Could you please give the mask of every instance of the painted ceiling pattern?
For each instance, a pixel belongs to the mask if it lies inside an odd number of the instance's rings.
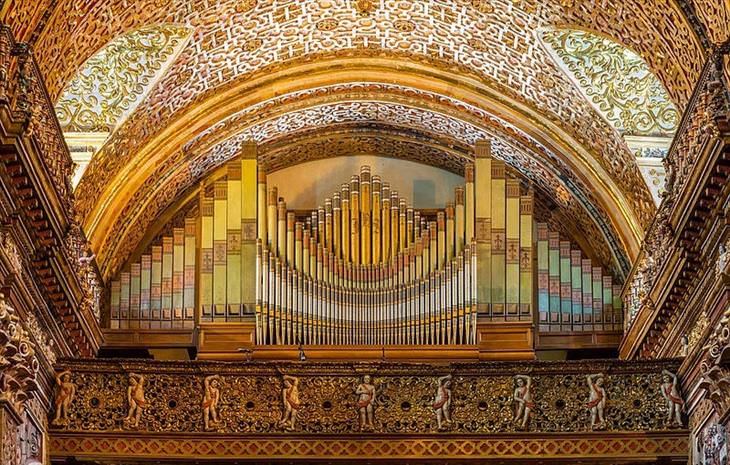
[[[56,114],[64,131],[85,132],[112,132],[118,125],[139,103],[144,97],[156,78],[160,76],[192,31],[188,28],[171,25],[162,25],[143,28],[116,38],[88,60],[65,89],[56,105]]]
[[[542,27],[571,27],[598,30],[646,57],[648,65],[655,71],[680,109],[685,105],[701,66],[702,48],[674,0],[562,0],[556,3],[533,0],[427,0],[416,2],[396,0],[137,0],[131,8],[128,0],[97,1],[73,0],[66,2],[52,2],[34,46],[51,95],[56,97],[88,58],[117,36],[154,24],[183,24],[196,31],[169,70],[96,156],[77,191],[82,216],[104,215],[104,205],[118,202],[126,206],[110,228],[91,240],[98,244],[122,240],[121,230],[130,231],[130,239],[139,232],[138,219],[148,223],[191,182],[212,147],[197,147],[195,143],[166,148],[172,156],[158,160],[154,170],[133,172],[150,161],[136,158],[151,140],[175,121],[184,118],[220,91],[259,76],[285,69],[291,64],[333,57],[388,57],[459,72],[466,80],[482,81],[525,107],[532,117],[558,126],[588,152],[621,188],[631,211],[644,226],[652,215],[649,196],[626,145],[557,66],[533,32]],[[560,167],[549,154],[537,161],[534,147],[532,152],[522,152],[529,162],[546,170],[546,179],[562,179],[563,191],[553,192],[559,198],[574,198],[582,189],[571,167]],[[130,173],[144,178],[137,192],[123,192],[118,199],[104,194],[117,191]],[[603,214],[595,199],[587,197],[581,211],[585,217]],[[36,18],[35,13],[25,14],[14,11],[37,7],[33,2],[22,2],[7,10],[17,17]],[[198,140],[201,130],[189,134],[189,141]],[[153,197],[149,197],[152,184],[160,188]],[[240,127],[230,132],[232,138],[242,131]],[[119,260],[110,252],[108,260]]]
[[[679,123],[679,113],[657,77],[649,69],[643,59],[631,51],[612,41],[583,31],[564,29],[549,29],[540,32],[542,38],[574,78],[586,97],[611,124],[617,130],[624,135],[666,136],[674,133]]]
[[[584,5],[562,6],[533,1],[495,0],[491,2],[458,1],[440,2],[377,1],[369,14],[362,14],[350,0],[325,1],[220,1],[205,9],[195,1],[185,10],[141,5],[132,21],[161,21],[191,24],[198,32],[158,91],[148,101],[144,114],[156,116],[151,122],[148,116],[143,128],[128,126],[127,139],[142,143],[169,120],[170,112],[184,107],[208,91],[271,65],[300,57],[339,50],[377,49],[419,55],[462,65],[478,75],[491,78],[551,115],[552,120],[564,122],[609,164],[618,156],[615,166],[624,166],[626,152],[602,130],[591,109],[565,80],[532,34],[534,28],[551,21],[586,14]],[[675,19],[674,24],[681,24],[680,12],[668,2],[662,14]],[[686,76],[688,71],[677,68],[684,60],[669,60],[666,64],[675,76]],[[57,23],[63,29],[63,22],[55,16],[48,30]],[[693,47],[685,47],[671,53],[690,53]],[[106,179],[95,179],[93,185],[107,185]],[[117,159],[120,153],[112,151],[107,158]],[[673,86],[678,99],[685,93]],[[607,13],[630,16],[622,10]],[[677,40],[685,32],[681,31],[671,39]],[[613,175],[620,176],[621,169],[614,169]],[[637,179],[622,179],[628,185]],[[99,198],[90,191],[90,198]],[[98,19],[92,13],[90,21]]]

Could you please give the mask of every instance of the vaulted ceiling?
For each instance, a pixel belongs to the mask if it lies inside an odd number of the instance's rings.
[[[156,68],[136,70],[147,79],[129,93],[114,115],[97,105],[97,122],[112,134],[92,160],[77,189],[78,211],[106,276],[114,272],[129,256],[154,220],[197,182],[229,158],[236,156],[243,140],[259,141],[262,164],[271,170],[316,158],[358,153],[398,156],[461,172],[476,139],[494,139],[495,151],[552,203],[556,217],[570,223],[576,237],[589,246],[605,265],[620,273],[637,254],[644,229],[651,220],[655,206],[619,127],[586,95],[577,72],[567,73],[547,32],[566,29],[590,31],[632,51],[666,90],[666,108],[675,109],[674,124],[686,105],[710,44],[726,41],[730,0],[555,0],[547,3],[537,0],[105,0],[39,1],[7,0],[2,11],[3,20],[12,24],[19,39],[31,41],[52,99],[61,102],[79,88],[78,78],[106,45],[130,39],[142,52],[156,46]],[[167,40],[153,42],[154,31],[168,31]],[[100,68],[116,72],[117,66],[101,63]]]

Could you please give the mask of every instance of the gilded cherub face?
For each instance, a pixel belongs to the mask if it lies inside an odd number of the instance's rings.
[[[670,377],[668,375],[664,374],[662,377],[662,381],[665,383],[670,383],[671,381]]]
[[[519,387],[523,387],[525,382],[524,383],[524,379],[520,378],[519,377],[516,381],[517,386]]]
[[[367,384],[369,384],[371,380],[371,377],[369,375],[365,375],[363,378],[363,382]]]
[[[598,378],[595,384],[600,387],[602,387],[604,383],[604,382],[603,378]]]
[[[71,377],[69,373],[62,375],[61,380],[64,382],[69,382],[71,381]]]

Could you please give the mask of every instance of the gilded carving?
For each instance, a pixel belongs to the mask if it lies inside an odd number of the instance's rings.
[[[141,417],[143,411],[146,407],[147,403],[146,403],[144,387],[145,380],[144,376],[134,373],[130,373],[128,379],[129,384],[127,390],[128,412],[124,422],[134,427],[138,427]]]
[[[590,430],[591,410],[585,406],[599,397],[587,390],[585,372],[596,363],[529,363],[531,387],[528,395],[526,378],[518,382],[526,367],[512,364],[453,364],[449,367],[450,377],[433,375],[440,366],[379,363],[363,367],[349,364],[299,363],[270,365],[266,363],[229,364],[194,362],[125,362],[123,367],[116,362],[96,361],[62,362],[63,370],[72,370],[76,393],[68,408],[67,421],[53,426],[64,432],[96,431],[116,431],[133,427],[129,418],[129,399],[118,394],[131,387],[133,400],[138,401],[133,391],[140,383],[130,381],[129,369],[144,379],[144,393],[140,420],[136,429],[140,431],[235,434],[266,435],[282,433],[337,435],[358,433],[417,434],[445,431],[457,434],[492,434],[524,431],[577,432]],[[594,380],[606,398],[611,398],[611,413],[605,417],[602,427],[608,431],[663,431],[674,427],[667,422],[668,405],[661,391],[661,369],[673,371],[676,367],[661,363],[625,364],[611,362],[603,367],[611,383]],[[205,422],[205,379],[217,375],[218,387],[217,421]],[[529,409],[527,424],[522,425],[527,408],[516,416],[519,398]],[[370,373],[377,373],[376,383]],[[596,410],[596,427],[600,419]],[[366,375],[355,375],[367,369]]]
[[[627,135],[667,135],[675,132],[679,122],[679,113],[657,78],[649,69],[643,59],[619,44],[587,32],[564,29],[543,31],[541,37],[545,41],[573,75],[588,98],[608,121],[620,132]]]
[[[191,31],[188,28],[168,25],[146,27],[115,39],[89,59],[64,90],[55,108],[58,119],[65,131],[77,131],[88,132],[93,131],[110,132],[114,130],[127,114],[135,109],[137,105],[143,98],[156,76],[163,72],[165,64],[189,35]]]
[[[0,294],[0,369],[0,401],[5,401],[20,414],[23,410],[25,403],[38,387],[36,376],[39,369],[39,364],[35,352],[35,347],[28,334],[21,324],[20,319],[13,308],[6,303],[4,295]]]
[[[662,379],[661,392],[667,403],[667,422],[675,426],[680,427],[684,425],[682,415],[684,408],[684,401],[679,391],[679,383],[676,375],[666,369],[662,371]]]
[[[587,456],[595,461],[605,456],[607,463],[619,457],[625,458],[634,457],[641,463],[647,456],[679,462],[686,457],[691,444],[687,432],[670,433],[627,433],[620,438],[595,436],[587,437],[566,435],[543,438],[478,437],[442,438],[421,437],[413,438],[390,437],[365,439],[344,437],[304,439],[293,442],[291,438],[263,437],[252,441],[248,438],[224,437],[184,439],[152,435],[129,438],[109,433],[97,434],[94,441],[84,441],[73,435],[51,436],[51,449],[59,456],[107,458],[128,461],[131,455],[147,460],[185,460],[192,456],[216,460],[224,459],[240,461],[244,458],[259,462],[275,459],[290,461],[299,459],[322,463],[323,457],[361,461],[363,457],[390,461],[411,460],[415,454],[426,455],[434,461],[439,457],[452,457],[483,462],[485,457],[498,457],[523,463],[537,457],[554,457],[559,464],[571,460],[584,461]],[[118,454],[119,450],[125,451],[125,455]]]
[[[70,370],[65,370],[56,374],[56,383],[58,387],[55,400],[55,415],[51,423],[57,426],[67,424],[68,420],[69,408],[74,399],[76,387],[72,380],[72,375]]]
[[[730,22],[730,3],[726,0],[690,0],[690,3],[694,5],[694,11],[704,25],[710,39],[715,44],[721,44],[730,39],[730,28],[727,27]]]
[[[535,407],[532,394],[532,377],[525,375],[515,375],[515,389],[513,394],[513,398],[515,405],[514,419],[515,423],[519,425],[520,429],[525,430],[528,428],[529,422]]]
[[[376,2],[378,0],[355,0],[355,8],[358,14],[366,16],[374,12],[377,7]]]

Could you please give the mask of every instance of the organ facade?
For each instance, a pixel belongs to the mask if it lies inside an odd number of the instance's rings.
[[[465,163],[463,184],[455,187],[452,198],[439,208],[420,209],[390,186],[387,175],[364,165],[315,208],[291,210],[256,159],[256,144],[246,144],[239,157],[226,163],[216,176],[201,183],[195,208],[178,218],[110,283],[110,333],[135,331],[152,334],[162,329],[192,330],[196,327],[247,333],[254,354],[284,346],[353,347],[406,347],[429,346],[458,347],[458,357],[489,357],[489,339],[498,343],[505,329],[513,330],[515,356],[528,356],[537,348],[563,349],[614,346],[622,327],[621,285],[608,272],[596,265],[580,248],[534,217],[534,186],[507,169],[503,161],[492,156],[489,140],[476,144],[474,160]]]

